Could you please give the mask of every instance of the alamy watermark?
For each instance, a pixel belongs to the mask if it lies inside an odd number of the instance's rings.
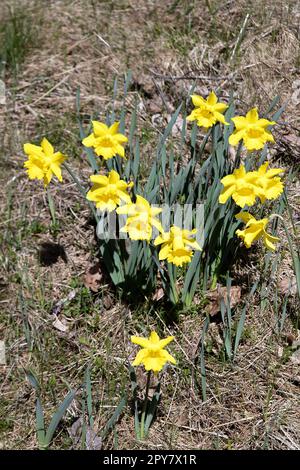
[[[160,205],[153,204],[152,207],[163,209],[157,218],[159,218],[165,232],[170,232],[170,227],[174,225],[182,229],[192,230],[197,229],[195,236],[196,240],[202,248],[204,241],[204,203],[194,205],[192,204],[175,204],[170,206],[166,204]],[[109,213],[98,211],[97,238],[108,241],[111,240],[128,239],[129,237],[128,233],[125,233],[119,230],[126,225],[127,215],[119,215],[114,211]],[[160,234],[156,227],[152,227],[152,235],[151,239],[153,240]]]

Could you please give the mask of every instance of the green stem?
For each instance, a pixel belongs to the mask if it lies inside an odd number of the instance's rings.
[[[168,264],[169,281],[170,281],[171,294],[173,299],[174,304],[177,304],[179,299],[179,297],[176,285],[177,274],[177,270],[176,266],[172,265],[173,264]]]
[[[49,189],[49,186],[47,186],[46,192],[47,190],[47,195],[48,205],[50,213],[52,220],[53,225],[57,224],[56,223],[55,209],[54,202]]]
[[[293,217],[290,206],[288,200],[287,194],[285,188],[284,191],[284,196],[288,212],[289,216],[292,226],[294,235],[297,236],[297,233]]]
[[[65,168],[70,175],[73,180],[78,188],[80,192],[83,196],[84,198],[87,202],[94,216],[97,223],[99,222],[99,219],[96,211],[94,206],[86,197],[86,191],[82,185],[77,177],[71,169],[66,163],[63,163],[64,168]]]
[[[210,287],[212,290],[216,288],[218,280],[220,267],[221,267],[221,257],[220,253],[219,253],[211,268],[213,273],[211,283],[211,287]]]
[[[211,290],[215,289],[217,285],[218,277],[216,271],[213,275],[211,283]]]
[[[145,436],[145,421],[147,409],[148,399],[149,389],[150,385],[151,373],[151,369],[148,373],[147,377],[147,381],[145,395],[142,412],[141,421],[141,431],[140,436],[142,440]]]

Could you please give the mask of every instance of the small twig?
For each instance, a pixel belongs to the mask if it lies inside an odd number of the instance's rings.
[[[191,427],[189,426],[182,425],[172,422],[166,420],[165,422],[164,420],[164,424],[169,424],[181,429],[186,429],[192,432],[202,433],[205,434],[212,435],[224,438],[228,438],[229,437],[225,434],[217,432],[208,431],[204,429]]]
[[[99,33],[95,33],[96,37],[105,45],[109,48],[111,48],[110,44],[102,38],[102,37]]]
[[[250,16],[248,12],[247,14],[244,21],[239,33],[237,40],[234,47],[233,51],[231,55],[230,60],[231,61],[233,60],[238,49],[241,44],[245,31],[248,20]]]
[[[216,76],[212,77],[205,75],[197,75],[187,74],[179,76],[176,76],[161,74],[151,69],[148,69],[150,73],[151,73],[157,77],[166,80],[188,80],[193,79],[212,80],[222,80],[226,77],[218,77]]]
[[[31,105],[34,105],[45,97],[52,93],[53,91],[65,82],[66,82],[69,77],[69,75],[67,75],[55,85],[51,88],[45,93],[36,99]]]
[[[152,80],[157,89],[162,101],[166,108],[166,110],[169,114],[171,111],[171,110],[166,100],[161,88],[153,77],[152,76]]]

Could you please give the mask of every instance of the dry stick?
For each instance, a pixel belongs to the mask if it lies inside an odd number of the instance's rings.
[[[69,79],[70,74],[66,76],[55,85],[51,88],[45,93],[38,98],[32,103],[31,102],[32,107],[34,105],[41,100],[47,96],[53,91],[57,88],[62,84],[67,81],[68,77]]]
[[[191,427],[189,426],[177,424],[176,423],[165,420],[166,421],[162,421],[166,424],[170,424],[178,428],[186,429],[192,432],[202,433],[205,434],[212,435],[224,438],[228,438],[228,435],[222,433],[216,432],[208,431],[204,429]]]
[[[74,67],[68,69],[53,76],[55,78],[59,77],[63,75],[68,75],[65,77],[53,87],[45,93],[32,103],[30,103],[30,105],[34,105],[42,99],[47,96],[53,91],[67,80],[72,73],[80,69],[85,67],[85,68],[94,63],[101,61],[106,58],[109,56],[104,56],[96,59],[92,59],[86,62],[78,64]],[[37,80],[36,83],[37,84],[41,82],[47,82],[49,79],[49,77],[46,78]],[[24,104],[20,106],[19,105],[18,110],[23,108],[27,106],[29,104]],[[23,87],[24,88],[30,87],[32,84],[36,84],[31,82],[31,83]],[[12,109],[6,110],[9,112],[15,112],[14,108],[10,108]]]
[[[173,395],[172,396],[171,402],[169,408],[168,413],[166,419],[166,421],[168,421],[171,411],[175,396],[177,391],[179,379],[179,377],[177,377],[177,379]]]
[[[231,55],[230,60],[231,61],[234,59],[236,52],[242,41],[246,27],[249,17],[250,16],[248,12],[247,14],[244,21],[239,33],[237,40],[234,47],[233,51]]]
[[[248,64],[245,66],[239,68],[225,76],[213,76],[213,77],[205,75],[195,75],[187,74],[180,76],[165,75],[158,73],[152,69],[148,69],[150,73],[161,79],[166,80],[174,80],[172,81],[181,80],[195,80],[200,79],[198,80],[219,81],[224,81],[218,85],[217,90],[220,90],[226,82],[245,70],[257,66],[259,62],[252,64]],[[243,100],[239,99],[240,102],[246,102]]]
[[[194,79],[213,80],[222,80],[226,77],[220,77],[214,76],[216,77],[212,77],[205,75],[195,75],[187,74],[179,76],[166,75],[162,74],[159,73],[151,69],[148,69],[150,73],[151,73],[157,77],[162,79],[169,80],[177,80]]]
[[[166,110],[169,114],[171,112],[170,107],[167,102],[165,97],[161,88],[153,77],[152,76],[152,80],[154,84],[157,89],[160,96],[164,105],[165,105],[166,109]]]

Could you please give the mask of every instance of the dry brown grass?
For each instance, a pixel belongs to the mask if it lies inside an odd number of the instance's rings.
[[[295,145],[283,144],[284,135],[299,137],[299,113],[300,97],[299,4],[296,0],[274,2],[253,0],[196,2],[166,2],[126,0],[115,2],[74,0],[38,1],[22,0],[32,17],[44,7],[38,44],[28,53],[16,80],[8,70],[4,78],[7,92],[6,105],[0,108],[0,130],[3,137],[1,149],[1,207],[2,253],[0,337],[6,343],[7,365],[1,366],[0,443],[3,448],[26,449],[36,448],[34,394],[25,378],[24,369],[33,368],[42,383],[43,398],[47,419],[67,391],[67,386],[80,387],[86,366],[92,363],[92,377],[95,425],[99,431],[103,428],[128,385],[127,363],[133,358],[134,348],[128,341],[130,333],[147,331],[150,326],[175,335],[174,353],[178,359],[178,367],[169,369],[162,378],[163,397],[157,420],[152,427],[148,441],[142,444],[135,440],[133,418],[128,408],[116,428],[118,448],[243,449],[300,449],[299,368],[289,360],[291,351],[286,339],[275,332],[276,316],[273,294],[278,276],[291,275],[290,258],[284,243],[280,260],[286,270],[272,276],[263,307],[257,295],[248,309],[244,335],[235,364],[226,363],[218,345],[221,326],[212,327],[211,340],[215,352],[206,355],[208,399],[203,403],[199,386],[199,367],[194,358],[204,318],[201,304],[179,314],[178,322],[170,325],[165,324],[165,305],[152,306],[149,300],[141,305],[128,305],[116,301],[111,287],[105,283],[94,298],[82,285],[82,276],[88,263],[96,259],[93,228],[88,221],[88,211],[71,181],[66,175],[64,187],[52,187],[60,228],[56,231],[50,231],[51,220],[43,191],[27,181],[22,166],[24,159],[21,144],[25,141],[38,141],[45,133],[71,157],[82,181],[86,181],[89,173],[81,154],[75,112],[76,88],[81,87],[82,115],[86,121],[95,110],[103,116],[111,101],[113,77],[132,69],[135,85],[128,96],[128,107],[136,97],[139,101],[139,126],[143,137],[145,158],[151,155],[152,144],[170,112],[187,94],[195,79],[197,91],[205,93],[213,87],[226,97],[233,88],[241,111],[254,104],[264,109],[277,93],[288,106],[277,131],[277,144],[271,155],[288,167],[300,159]],[[37,250],[41,243],[50,240],[62,244],[66,249],[68,264],[61,259],[50,267],[39,266]],[[81,394],[66,416],[53,442],[54,449],[73,447],[66,428],[81,414]],[[260,255],[236,265],[236,281],[248,290],[264,266],[257,264]],[[75,299],[61,311],[69,326],[69,333],[61,333],[53,327],[52,306],[71,292],[75,292]],[[28,353],[19,296],[21,290],[34,339],[34,350]],[[298,322],[295,300],[290,299],[284,333],[297,334]],[[299,183],[289,187],[290,203],[299,222]],[[247,12],[249,16],[243,40],[232,57]],[[105,442],[105,448],[113,448],[116,442],[112,433]],[[7,9],[14,2],[6,0]]]

